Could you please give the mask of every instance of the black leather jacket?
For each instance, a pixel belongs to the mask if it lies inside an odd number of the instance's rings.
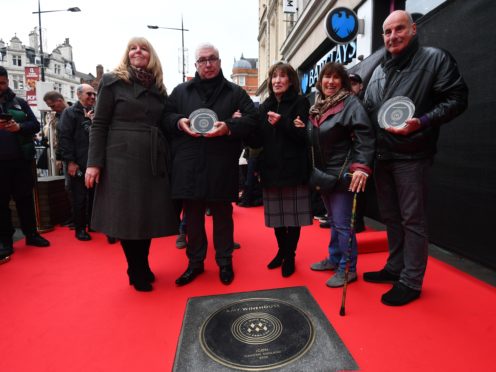
[[[381,63],[375,70],[368,85],[363,102],[370,114],[377,132],[377,150],[376,155],[378,159],[419,159],[433,156],[436,151],[436,145],[440,125],[449,121],[462,113],[467,107],[468,88],[458,70],[456,62],[449,53],[437,48],[419,46],[416,36],[402,55],[392,58],[387,51]],[[414,117],[419,118],[424,123],[421,129],[406,136],[393,134],[379,127],[377,119],[378,112],[382,104],[389,99],[396,96],[407,96],[415,103],[415,110]]]
[[[315,159],[315,166],[329,174],[339,175],[341,169],[346,160],[346,165],[344,172],[352,171],[359,169],[370,174],[374,156],[375,140],[374,130],[369,120],[367,113],[362,104],[356,96],[349,96],[344,101],[344,106],[342,110],[329,116],[321,123],[319,127],[312,126],[311,131],[311,137]],[[307,126],[313,125],[310,121]]]

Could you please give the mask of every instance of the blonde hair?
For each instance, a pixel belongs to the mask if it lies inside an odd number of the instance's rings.
[[[166,88],[163,82],[163,70],[158,56],[155,50],[149,41],[143,37],[134,37],[129,40],[124,54],[118,66],[114,69],[113,73],[118,77],[126,82],[130,82],[130,75],[128,70],[130,66],[129,55],[130,50],[133,45],[137,45],[141,47],[145,47],[149,51],[150,55],[149,63],[146,67],[146,71],[150,72],[154,76],[156,85],[161,93],[166,94]]]

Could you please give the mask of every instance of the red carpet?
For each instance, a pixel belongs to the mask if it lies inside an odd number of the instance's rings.
[[[9,263],[0,266],[0,372],[33,371],[92,371],[171,371],[183,315],[188,297],[304,285],[309,289],[363,371],[481,371],[494,370],[494,346],[496,342],[496,292],[494,288],[432,258],[429,262],[424,289],[420,300],[401,308],[391,308],[380,304],[380,296],[391,286],[366,283],[361,279],[349,286],[345,318],[339,316],[341,290],[326,288],[325,282],[331,274],[312,272],[308,265],[326,256],[329,230],[320,229],[317,224],[303,229],[297,256],[297,271],[291,278],[283,279],[279,270],[268,271],[266,265],[276,252],[273,231],[263,227],[262,207],[246,209],[235,207],[235,238],[243,247],[235,252],[234,261],[236,277],[231,286],[220,284],[211,246],[206,263],[206,272],[188,286],[177,288],[173,282],[187,266],[184,250],[176,249],[174,236],[153,241],[150,262],[157,279],[152,293],[138,293],[127,284],[124,256],[119,245],[108,245],[103,234],[94,234],[91,242],[78,242],[69,229],[60,228],[45,235],[53,245],[49,248],[26,247],[23,240],[15,244],[16,252]],[[366,232],[359,234],[360,249],[383,249],[386,245],[384,232]],[[360,254],[358,264],[359,275],[365,271],[379,269],[385,261],[386,253]]]

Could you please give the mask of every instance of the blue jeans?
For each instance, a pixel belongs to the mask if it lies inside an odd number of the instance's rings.
[[[346,191],[335,191],[329,194],[322,195],[322,199],[326,208],[328,213],[328,217],[331,229],[331,237],[329,245],[329,261],[336,265],[339,271],[344,271],[348,254],[350,255],[350,265],[349,272],[356,272],[357,254],[357,245],[355,232],[353,232],[351,238],[351,250],[349,246],[350,240],[351,217],[353,198],[353,193]]]
[[[386,225],[389,250],[389,256],[385,267],[386,271],[401,276],[399,281],[410,288],[417,290],[421,289],[428,258],[428,235],[426,211],[427,205],[427,191],[428,173],[431,163],[431,159],[421,159],[417,160],[402,160],[376,161],[375,178],[379,210],[384,223]]]

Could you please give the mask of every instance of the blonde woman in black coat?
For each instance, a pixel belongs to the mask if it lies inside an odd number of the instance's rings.
[[[104,75],[99,88],[95,115],[90,134],[88,165],[85,177],[87,187],[96,187],[92,220],[92,227],[106,234],[120,239],[127,260],[129,281],[138,291],[150,291],[155,277],[149,266],[148,259],[149,250],[152,238],[178,234],[178,222],[170,196],[169,169],[167,162],[168,145],[162,133],[162,123],[167,96],[162,76],[162,68],[157,55],[152,46],[146,39],[137,37],[130,40],[119,66],[112,72]]]
[[[260,156],[261,162],[261,180],[263,188],[264,213],[266,227],[273,227],[278,245],[278,251],[275,257],[268,265],[269,270],[282,267],[282,276],[287,277],[295,272],[295,254],[300,234],[301,226],[312,224],[312,216],[309,190],[306,184],[309,171],[306,132],[304,124],[296,123],[296,119],[303,123],[307,121],[310,106],[308,100],[299,94],[299,80],[296,72],[289,63],[279,62],[270,67],[267,83],[270,95],[263,103],[260,108],[260,117],[257,138],[263,149]]]

